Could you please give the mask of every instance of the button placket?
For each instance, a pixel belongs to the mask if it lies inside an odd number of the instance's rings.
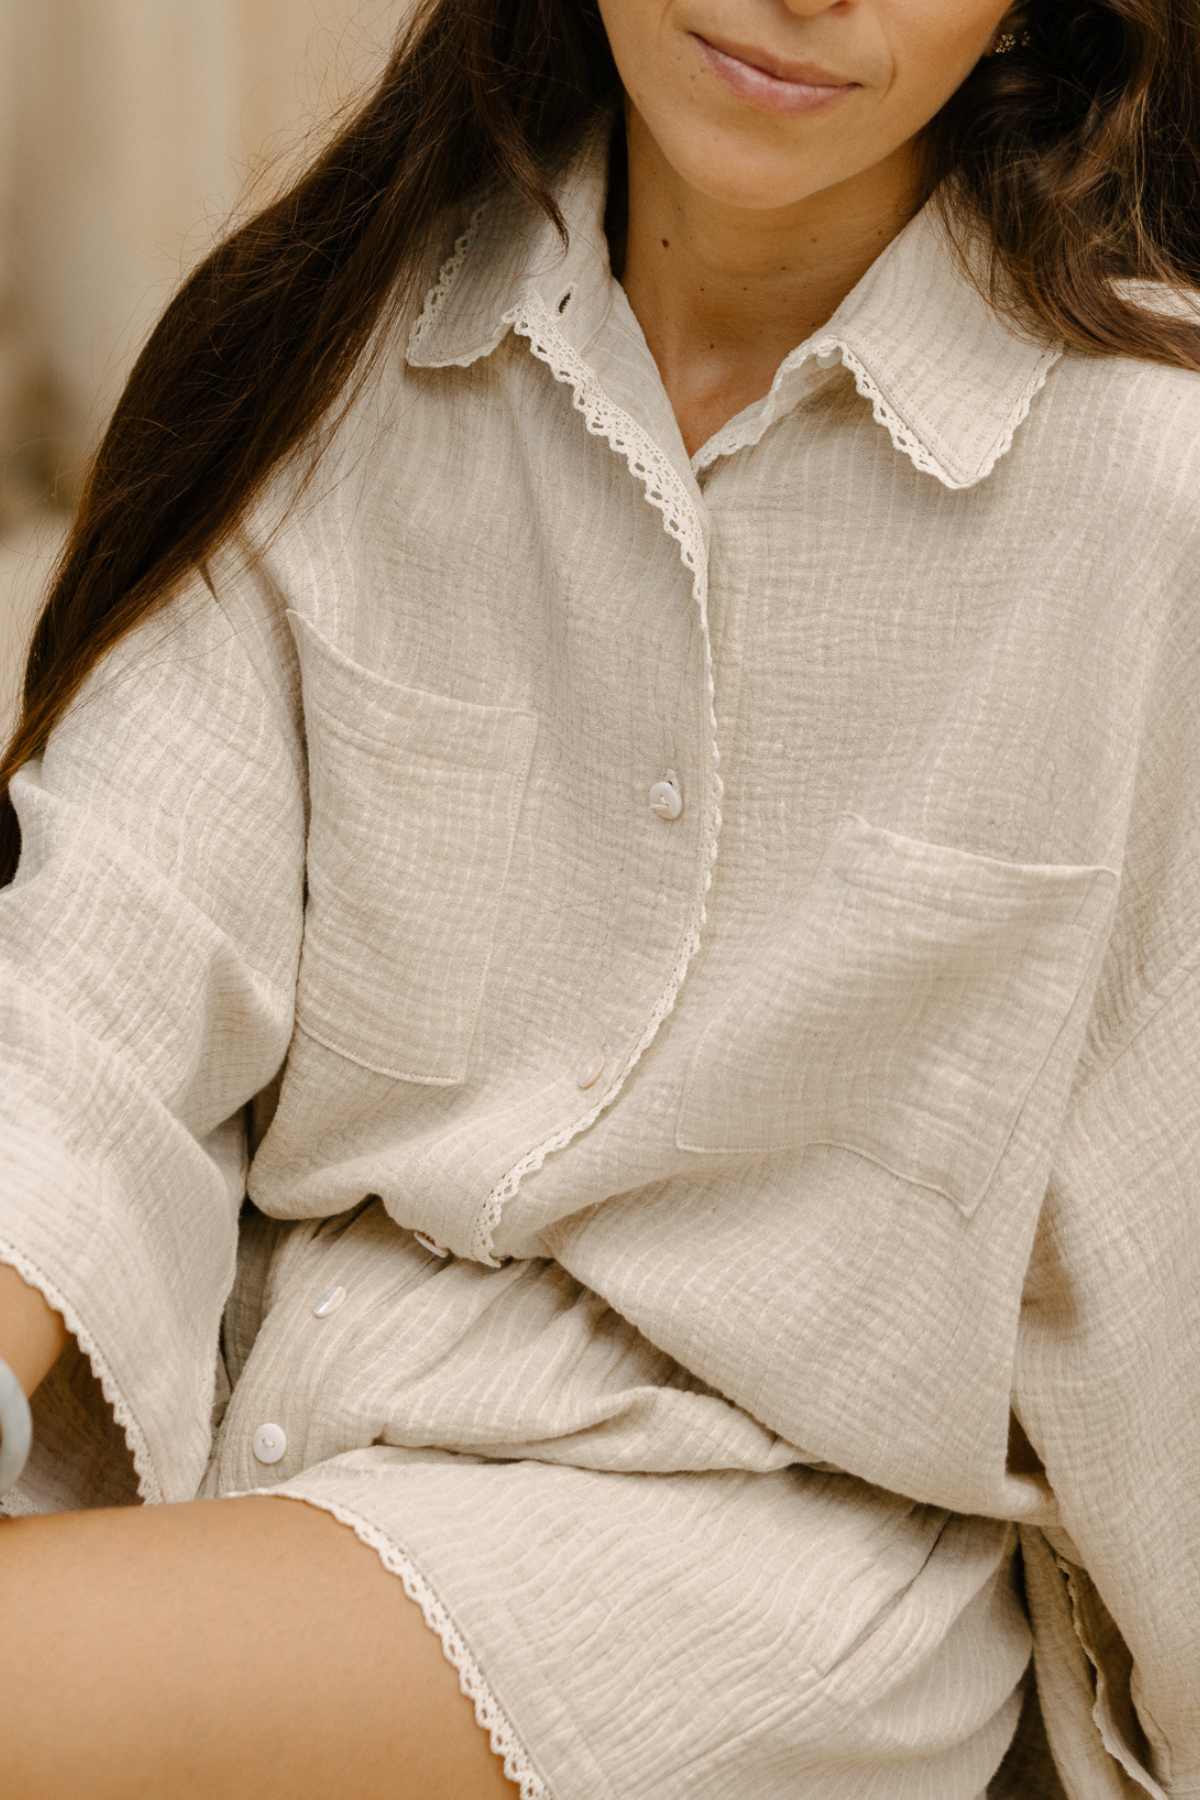
[[[682,815],[684,808],[682,789],[677,772],[674,768],[668,768],[650,787],[648,797],[650,808],[658,817],[668,822],[674,822]],[[579,1090],[588,1090],[599,1080],[608,1063],[608,1043],[601,1043],[594,1048],[577,1069],[576,1082]]]

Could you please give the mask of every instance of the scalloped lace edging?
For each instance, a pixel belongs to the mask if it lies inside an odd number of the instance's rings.
[[[813,345],[814,353],[836,348],[851,372],[858,394],[871,402],[873,419],[887,431],[895,447],[910,458],[917,469],[933,475],[949,488],[968,487],[989,474],[996,462],[1011,449],[1017,429],[1028,415],[1034,398],[1043,387],[1059,353],[1051,352],[1045,358],[1034,381],[1013,417],[1004,435],[994,448],[985,465],[976,473],[961,481],[953,479],[948,471],[921,443],[885,399],[877,384],[853,350],[839,340]]]
[[[455,281],[489,203],[489,196],[485,196],[472,210],[467,223],[444,262],[434,282],[427,291],[421,310],[408,341],[409,351],[419,348],[433,325]]]
[[[837,346],[844,362],[850,368],[858,394],[871,402],[873,419],[886,429],[896,448],[908,456],[918,470],[931,474],[945,483],[949,481],[948,472],[922,445],[884,398],[878,386],[854,352],[840,342]]]
[[[0,1240],[0,1261],[15,1267],[26,1282],[39,1290],[47,1302],[60,1313],[88,1360],[104,1396],[124,1434],[127,1448],[137,1475],[139,1498],[145,1503],[162,1503],[162,1487],[154,1467],[145,1437],[115,1380],[106,1359],[76,1310],[55,1285],[25,1254],[6,1242]],[[0,1514],[7,1510],[13,1515],[33,1510],[20,1500],[9,1506],[16,1488],[0,1498]]]
[[[1038,371],[1037,377],[1026,394],[1005,435],[996,449],[984,473],[990,472],[991,467],[1010,450],[1017,430],[1027,417],[1031,409],[1034,398],[1044,387],[1052,369],[1060,358],[1062,352],[1052,352],[1047,354]]]
[[[354,1531],[361,1541],[376,1552],[389,1571],[399,1576],[409,1597],[418,1604],[428,1626],[437,1634],[445,1657],[458,1672],[460,1691],[473,1701],[476,1721],[488,1732],[492,1752],[502,1758],[505,1777],[520,1787],[521,1800],[553,1800],[552,1790],[541,1777],[473,1655],[425,1577],[386,1533],[340,1501],[278,1486],[238,1490],[219,1497],[228,1499],[262,1494],[301,1500],[331,1514]]]
[[[575,1134],[586,1128],[618,1093],[622,1083],[675,1005],[688,966],[699,945],[707,916],[705,898],[711,886],[722,818],[720,800],[725,788],[719,770],[715,694],[706,603],[707,570],[702,531],[689,498],[670,460],[644,429],[610,399],[578,351],[562,336],[543,300],[532,294],[503,316],[518,334],[527,337],[532,354],[547,365],[556,379],[570,384],[574,407],[582,414],[588,433],[605,438],[643,484],[647,500],[662,513],[666,530],[679,543],[682,561],[692,574],[694,595],[700,610],[706,669],[714,779],[711,815],[706,832],[706,864],[698,914],[692,921],[666,988],[655,1005],[649,1024],[610,1087],[590,1110],[522,1158],[487,1196],[479,1208],[472,1232],[472,1256],[491,1267],[504,1266],[494,1252],[494,1235],[506,1200],[514,1194],[523,1175],[541,1168],[550,1152],[566,1146]]]
[[[693,511],[675,469],[664,452],[632,417],[613,403],[581,356],[556,327],[549,311],[537,296],[528,295],[524,303],[503,316],[517,333],[528,338],[531,353],[549,367],[555,378],[572,386],[574,407],[582,413],[588,433],[605,437],[615,453],[623,456],[644,487],[648,501],[663,513],[667,531],[680,544],[682,559],[696,579],[704,570],[702,538]]]

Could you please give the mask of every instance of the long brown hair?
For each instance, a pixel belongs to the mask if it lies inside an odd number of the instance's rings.
[[[446,223],[494,182],[530,197],[568,241],[550,189],[600,105],[620,106],[624,92],[594,0],[415,0],[374,90],[343,108],[325,146],[283,194],[220,239],[176,291],[138,357],[90,465],[30,643],[16,728],[0,760],[0,889],[14,878],[21,840],[8,786],[16,770],[42,750],[52,729],[99,658],[169,596],[177,579],[226,541],[281,461],[306,441],[313,451],[306,482],[386,346],[386,327],[418,299],[447,250]],[[1200,326],[1145,309],[1109,286],[1112,276],[1200,288],[1200,0],[1021,0],[1003,23],[1032,40],[1001,56],[984,56],[919,137],[925,199],[933,194],[969,280],[956,229],[982,227],[994,250],[986,298],[1034,336],[1086,354],[1139,356],[1200,372]],[[316,431],[343,391],[347,401],[324,437]]]

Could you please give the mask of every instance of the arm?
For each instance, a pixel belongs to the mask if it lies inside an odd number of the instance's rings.
[[[209,1457],[221,1318],[236,1269],[238,1224],[248,1160],[243,1106],[278,1074],[290,1043],[303,912],[307,793],[299,688],[282,593],[238,543],[197,571],[99,661],[36,757],[11,779],[22,842],[14,881],[0,892],[0,1264],[26,1323],[0,1322],[0,1351],[36,1391],[32,1453],[7,1510],[51,1510],[105,1503],[90,1497],[135,1485],[142,1501],[192,1498]],[[95,1381],[45,1381],[70,1335]]]
[[[0,1265],[0,1357],[9,1363],[28,1399],[53,1367],[66,1344],[69,1333],[60,1314],[53,1310],[39,1291],[25,1281],[11,1265]]]

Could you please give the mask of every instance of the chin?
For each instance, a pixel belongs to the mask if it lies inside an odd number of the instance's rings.
[[[822,180],[804,180],[795,145],[762,143],[760,134],[704,120],[682,133],[677,130],[660,146],[681,180],[717,205],[737,210],[770,212],[797,203],[826,183]]]

